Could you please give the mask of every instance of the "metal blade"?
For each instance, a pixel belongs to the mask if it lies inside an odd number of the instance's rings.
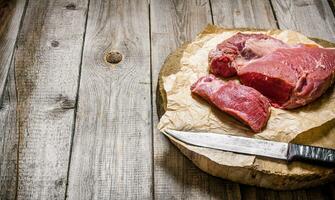
[[[210,133],[196,132],[198,133],[172,130],[167,129],[163,131],[163,132],[185,143],[190,144],[196,146],[204,147],[239,153],[255,155],[274,158],[278,159],[287,160],[288,143],[270,141],[250,138],[244,137],[235,136],[223,134]]]

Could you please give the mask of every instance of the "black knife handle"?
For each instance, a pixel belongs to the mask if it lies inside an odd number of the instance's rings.
[[[288,161],[298,160],[302,161],[313,162],[317,162],[324,165],[329,166],[335,166],[335,150],[318,147],[304,145],[294,144],[289,144],[288,149]]]

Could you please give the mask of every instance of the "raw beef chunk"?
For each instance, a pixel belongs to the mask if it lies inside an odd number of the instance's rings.
[[[279,40],[264,34],[246,34],[238,33],[233,36],[222,42],[223,43],[218,44],[216,48],[210,51],[209,56],[209,70],[212,74],[223,77],[228,77],[236,75],[238,68],[253,59],[259,58],[272,52],[278,48],[283,47],[288,47],[288,45]]]
[[[284,48],[280,48],[269,54],[257,59],[251,61],[244,66],[238,69],[238,73],[240,80],[243,84],[254,88],[270,99],[272,105],[279,108],[290,109],[305,105],[321,96],[330,86],[334,82],[335,72],[335,49],[328,49],[301,45],[296,47]]]
[[[223,111],[231,115],[243,123],[249,126],[255,132],[260,132],[267,122],[270,115],[270,104],[266,98],[260,93],[256,90],[252,88],[245,86],[239,84],[233,81],[224,82],[212,75],[208,75],[201,78],[191,86],[191,90],[193,94],[197,94],[209,102],[213,104],[218,108]]]

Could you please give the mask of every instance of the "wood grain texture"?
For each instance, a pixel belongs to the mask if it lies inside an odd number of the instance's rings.
[[[6,86],[4,92],[3,106],[0,110],[0,173],[0,199],[15,199],[16,190],[17,172],[17,162],[18,140],[18,135],[16,131],[16,93],[14,75],[14,69],[11,64],[9,75]]]
[[[35,0],[29,2],[18,40],[18,45],[15,55],[15,68],[17,95],[17,121],[20,140],[19,147],[19,173],[17,199],[62,199],[65,195],[66,182],[71,140],[74,118],[74,110],[79,74],[79,69],[87,9],[87,1],[83,0],[72,1],[73,9],[67,9],[68,1],[64,0],[54,1]]]
[[[0,108],[2,101],[3,93],[5,86],[10,65],[14,48],[18,33],[22,16],[23,16],[24,10],[26,4],[26,0],[0,0]]]
[[[14,74],[13,66],[12,68],[10,76],[7,81],[8,72],[12,62],[12,56],[21,20],[23,15],[26,2],[25,0],[11,0],[13,1],[0,0],[0,108],[0,182],[0,199],[14,199],[16,193],[17,167],[18,135],[16,131],[16,96]],[[6,82],[8,83],[5,88]]]
[[[335,199],[334,184],[305,190],[281,192],[241,185],[241,194],[236,184],[207,175],[199,170],[160,134],[156,128],[158,118],[156,114],[155,99],[158,71],[166,56],[183,42],[191,40],[208,23],[212,23],[208,1],[151,0],[151,11],[152,97],[150,95],[150,71],[149,10],[147,1],[126,2],[118,1],[108,2],[91,0],[88,35],[85,47],[81,94],[74,142],[68,193],[70,199],[148,199],[152,198],[161,199],[222,199]],[[17,199],[63,199],[65,194],[66,178],[75,110],[77,84],[88,0],[60,1],[31,0],[19,39],[18,47],[5,89],[5,83],[25,2],[25,0],[0,0],[0,94],[4,91],[3,106],[0,110],[0,199],[14,199],[16,191],[17,169],[19,172]],[[311,36],[334,40],[334,17],[330,16],[326,0],[318,1],[287,1],[272,0],[280,27],[297,30]],[[215,24],[227,27],[277,28],[268,0],[249,0],[227,1],[211,0]],[[118,65],[108,65],[103,60],[103,53],[111,49],[121,50],[125,59]],[[20,161],[18,170],[17,161],[17,152],[19,148]],[[151,126],[153,126],[153,138],[151,138]],[[153,124],[151,124],[151,113],[153,113]],[[154,151],[154,162],[150,156]],[[14,66],[16,73],[16,84],[14,74]],[[18,147],[19,133],[21,143]],[[153,108],[149,105],[152,99]],[[151,174],[154,169],[154,178]]]
[[[276,23],[271,7],[270,2],[266,0],[229,0],[225,1],[217,0],[211,0],[211,4],[213,16],[214,24],[227,28],[239,28],[243,27],[252,28],[276,28]]]
[[[308,36],[312,37],[316,37],[334,42],[335,42],[335,19],[331,9],[327,0],[301,0],[297,1],[285,0],[271,0],[278,22],[280,29],[289,29],[298,31]]]
[[[208,24],[211,23],[210,6],[208,0],[199,0],[195,1],[191,0],[184,1],[168,0],[151,1],[151,27],[152,61],[153,98],[154,106],[153,120],[154,156],[154,193],[155,199],[218,199],[222,198],[227,199],[237,199],[240,197],[238,184],[213,177],[203,172],[195,166],[178,150],[167,139],[156,127],[158,122],[158,117],[156,111],[156,94],[158,74],[161,67],[167,55],[185,42],[190,41]]]
[[[149,6],[146,0],[131,1],[115,0],[116,1],[91,0],[89,10],[89,16],[85,41],[79,95],[79,101],[69,178],[68,199],[152,199],[152,128],[151,117],[150,44],[149,21]],[[123,55],[123,59],[120,63],[115,65],[109,64],[104,61],[104,55],[111,50],[117,50]]]

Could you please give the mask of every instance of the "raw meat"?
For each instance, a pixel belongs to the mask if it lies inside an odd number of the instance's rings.
[[[266,55],[261,58],[253,60],[244,66],[238,69],[238,73],[240,80],[243,84],[254,88],[270,99],[272,105],[279,108],[291,109],[305,105],[321,96],[330,86],[334,82],[335,76],[335,49],[330,49],[307,46],[308,45],[299,45],[299,46],[288,48],[279,48],[270,54]]]
[[[236,75],[238,68],[253,59],[259,58],[272,52],[278,48],[283,47],[288,47],[288,45],[279,40],[264,34],[248,34],[238,33],[233,36],[222,42],[223,43],[218,44],[216,48],[210,51],[209,56],[209,70],[212,74],[223,77],[228,77]]]
[[[267,122],[270,115],[270,104],[267,99],[260,93],[256,90],[252,88],[245,86],[239,84],[233,81],[224,82],[212,75],[208,75],[201,78],[191,86],[191,90],[193,94],[197,94],[209,102],[213,104],[218,108],[223,111],[231,115],[240,121],[249,126],[255,132],[260,132]]]

